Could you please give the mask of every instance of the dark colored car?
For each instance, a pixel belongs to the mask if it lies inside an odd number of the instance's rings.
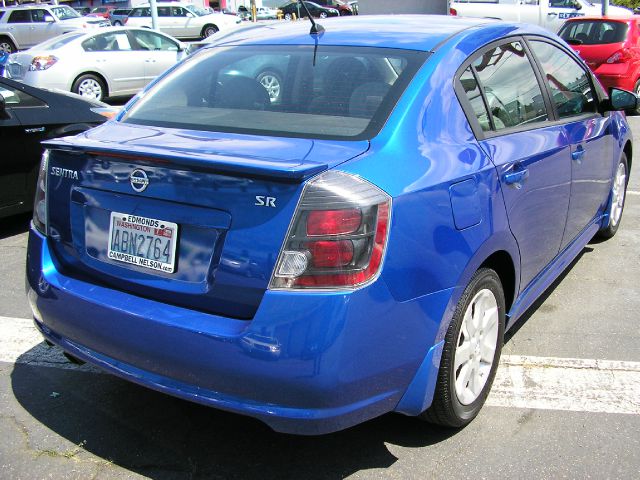
[[[304,3],[307,7],[312,17],[317,18],[323,18],[335,16],[339,16],[339,11],[334,8],[325,7],[313,2],[305,1]],[[292,2],[278,8],[282,11],[285,20],[292,20],[294,13],[297,18],[307,17],[307,15],[305,11],[298,2]]]
[[[53,92],[40,89],[0,77],[0,146],[2,150],[0,176],[0,218],[31,210],[33,203],[38,167],[42,153],[41,140],[77,134],[108,120],[104,115],[114,111],[109,106],[100,102],[86,100],[76,95]]]
[[[567,20],[558,33],[583,59],[592,70],[605,88],[618,87],[640,94],[640,17],[634,16],[625,18],[608,17],[600,18],[592,18],[578,17]]]
[[[90,7],[71,7],[75,10],[81,15],[84,16],[92,12]]]
[[[504,336],[563,274],[593,237],[611,238],[620,227],[634,146],[624,110],[638,107],[638,98],[631,92],[612,88],[609,97],[585,63],[554,33],[533,25],[437,15],[364,15],[323,20],[323,34],[310,34],[310,22],[273,22],[267,28],[221,37],[163,74],[114,119],[79,136],[46,141],[29,238],[26,278],[29,304],[39,332],[71,355],[138,384],[188,400],[258,418],[279,431],[301,434],[330,433],[393,411],[450,427],[464,427],[478,414],[488,395],[499,363]],[[254,74],[267,64],[277,66],[282,76],[279,99],[275,101]],[[564,319],[555,317],[548,328],[560,328]]]
[[[357,14],[357,2],[353,2],[353,4],[340,0],[325,0],[320,2],[321,6],[338,10],[340,16],[351,15]]]

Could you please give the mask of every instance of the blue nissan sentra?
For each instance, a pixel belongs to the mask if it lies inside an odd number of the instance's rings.
[[[129,103],[116,119],[78,136],[45,142],[28,249],[28,297],[38,329],[70,355],[131,381],[188,400],[258,418],[277,431],[304,434],[330,433],[392,411],[459,428],[476,417],[492,385],[505,333],[594,236],[612,237],[620,226],[632,155],[631,133],[622,111],[638,108],[636,95],[615,88],[606,93],[582,61],[556,36],[535,26],[441,16],[363,16],[322,21],[319,33],[310,33],[310,23],[283,24],[222,37],[170,70]]]

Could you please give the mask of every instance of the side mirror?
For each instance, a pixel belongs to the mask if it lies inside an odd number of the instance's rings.
[[[53,16],[49,15],[45,15],[43,18],[44,21],[48,23],[53,23],[55,20]]]
[[[573,4],[573,8],[577,10],[581,10],[582,8],[582,4],[577,1],[574,1]]]
[[[615,110],[618,111],[625,111],[636,110],[640,104],[638,98],[634,93],[614,87],[611,87],[609,93],[609,99],[605,100],[602,106],[605,111]]]

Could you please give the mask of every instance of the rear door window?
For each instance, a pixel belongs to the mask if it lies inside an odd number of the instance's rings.
[[[521,42],[517,41],[490,48],[476,58],[460,78],[464,91],[483,130],[488,130],[489,126],[496,131],[529,126],[536,127],[538,123],[549,120],[542,92],[532,65]],[[471,83],[478,80],[483,98],[483,103],[478,96],[477,86]],[[490,113],[490,119],[485,119],[485,107]]]
[[[29,10],[16,10],[11,12],[9,17],[6,23],[31,23],[31,14]]]

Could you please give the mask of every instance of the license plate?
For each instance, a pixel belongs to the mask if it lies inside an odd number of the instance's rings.
[[[175,255],[178,231],[178,225],[172,222],[134,215],[116,212],[112,212],[110,218],[108,253],[108,258],[113,260],[167,273],[173,273],[175,269]]]

